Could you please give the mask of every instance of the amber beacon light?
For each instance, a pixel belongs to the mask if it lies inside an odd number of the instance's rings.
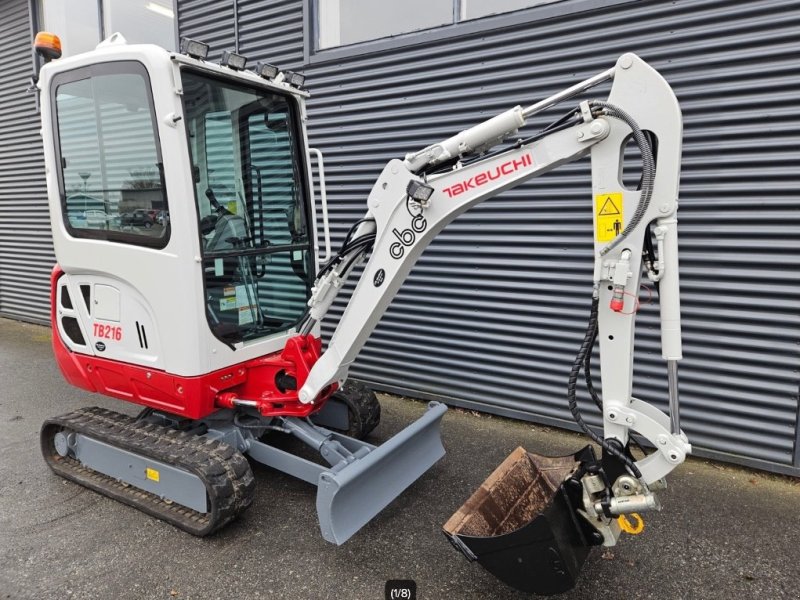
[[[34,42],[34,48],[37,53],[44,58],[46,62],[61,57],[61,41],[57,35],[47,32],[40,32],[36,34]]]

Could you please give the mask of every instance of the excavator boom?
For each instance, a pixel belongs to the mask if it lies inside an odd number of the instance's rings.
[[[661,509],[655,493],[666,475],[683,462],[692,449],[679,421],[677,363],[682,358],[677,239],[677,204],[681,154],[682,120],[679,105],[666,80],[634,54],[625,54],[614,67],[527,108],[516,107],[441,142],[387,164],[369,195],[367,213],[340,253],[318,279],[309,302],[311,309],[306,327],[323,317],[356,261],[350,257],[372,252],[328,347],[310,371],[299,393],[300,402],[313,403],[324,386],[345,380],[353,362],[424,249],[447,224],[470,207],[562,165],[589,155],[592,163],[591,209],[594,219],[594,267],[588,325],[567,385],[567,403],[578,425],[603,451],[599,459],[589,447],[571,456],[554,459],[527,453],[521,448],[507,460],[445,525],[445,532],[456,547],[516,588],[543,593],[560,593],[572,587],[591,545],[615,545],[623,531],[633,531],[629,518],[640,524],[640,512]],[[663,358],[667,361],[669,415],[632,395],[634,329],[643,269],[658,290]],[[533,115],[610,79],[614,81],[607,100],[585,101],[538,134],[511,140]],[[602,436],[586,425],[577,401],[577,384],[581,370],[603,420]],[[622,183],[624,151],[629,141],[638,147],[642,160],[640,185],[633,190]],[[591,353],[599,338],[603,396],[594,391],[590,373]],[[636,460],[629,449],[631,432],[640,434],[655,450]]]

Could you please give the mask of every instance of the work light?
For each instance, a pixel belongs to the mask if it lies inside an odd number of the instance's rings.
[[[283,73],[286,82],[295,87],[299,88],[303,86],[305,80],[305,76],[299,73],[291,71],[284,71]]]
[[[279,72],[279,68],[269,63],[259,61],[257,64],[255,70],[256,74],[257,74],[263,78],[271,80],[275,78]]]
[[[196,59],[205,60],[208,55],[209,49],[209,45],[189,38],[183,37],[180,42],[180,52]]]
[[[247,60],[245,56],[229,51],[224,51],[220,61],[220,65],[238,71],[244,70]]]
[[[424,205],[428,202],[434,190],[434,188],[416,180],[410,180],[406,190],[408,196],[414,200]]]

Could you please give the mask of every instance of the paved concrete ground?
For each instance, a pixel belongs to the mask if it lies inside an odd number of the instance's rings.
[[[440,533],[440,526],[481,481],[519,444],[534,452],[565,454],[585,443],[581,436],[538,426],[452,410],[443,419],[447,457],[345,545],[339,548],[323,543],[316,524],[313,487],[262,467],[254,466],[258,486],[254,505],[238,521],[210,539],[198,539],[53,475],[40,457],[37,432],[43,419],[83,406],[98,405],[133,412],[122,403],[71,389],[61,378],[51,357],[48,329],[0,319],[0,598],[63,599],[286,598],[379,600],[387,579],[415,579],[420,599],[523,598],[456,554]],[[800,481],[692,459],[670,479],[671,488],[663,494],[664,512],[647,518],[647,531],[638,537],[627,537],[611,552],[594,551],[571,598],[726,598],[800,598]],[[422,403],[385,397],[383,422],[374,436],[383,441],[424,410]]]

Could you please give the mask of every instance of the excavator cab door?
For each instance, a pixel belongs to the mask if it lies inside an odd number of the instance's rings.
[[[207,315],[210,328],[217,338],[230,344],[253,340],[291,329],[304,313],[314,272],[314,253],[308,225],[311,221],[305,152],[298,102],[290,94],[251,87],[239,79],[223,79],[185,66],[181,71],[184,111],[194,172],[195,196],[199,222]]]

